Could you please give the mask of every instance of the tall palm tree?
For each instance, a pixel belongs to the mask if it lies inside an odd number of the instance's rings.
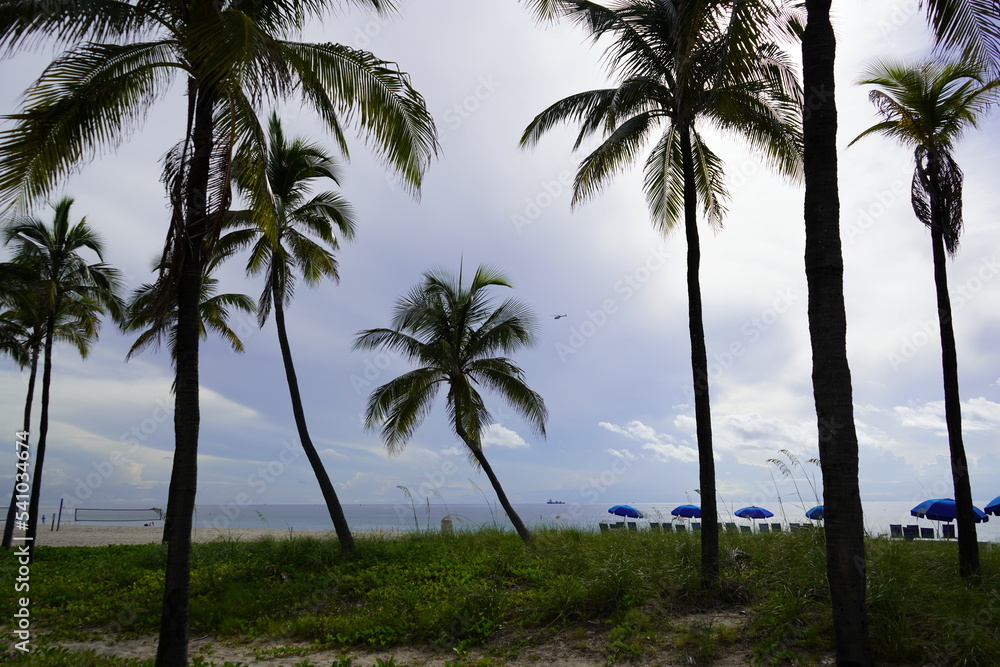
[[[983,65],[973,61],[930,61],[913,65],[894,62],[878,61],[868,68],[858,83],[875,86],[869,96],[883,120],[860,134],[851,144],[866,136],[877,134],[889,137],[914,150],[915,166],[911,190],[911,202],[917,218],[930,229],[943,367],[945,411],[955,497],[957,508],[959,563],[962,577],[979,578],[981,571],[969,472],[962,434],[957,354],[948,286],[946,257],[956,255],[963,225],[962,208],[963,175],[953,156],[954,143],[969,129],[976,127],[988,109],[1000,96],[1000,79],[987,80]]]
[[[0,266],[3,287],[0,291],[0,300],[8,308],[0,313],[0,352],[9,356],[23,369],[28,368],[28,377],[22,428],[25,444],[30,443],[31,417],[39,358],[44,344],[46,319],[36,281],[28,268],[14,263],[5,263]],[[99,305],[88,299],[71,299],[64,302],[56,317],[54,336],[56,342],[67,343],[76,348],[82,358],[86,358],[96,333],[100,309]],[[1,546],[8,550],[12,545],[17,495],[17,487],[15,483],[8,508]],[[22,478],[15,475],[15,482]]]
[[[242,228],[227,235],[229,244],[253,245],[246,268],[249,275],[265,274],[265,285],[257,304],[258,322],[262,328],[273,308],[277,332],[299,440],[316,476],[342,549],[348,553],[354,549],[353,537],[334,487],[309,434],[285,323],[285,306],[291,302],[298,272],[307,285],[315,286],[324,278],[339,280],[338,265],[332,252],[339,248],[336,232],[343,238],[350,239],[354,237],[354,223],[351,208],[338,194],[328,191],[309,197],[310,183],[319,179],[327,179],[338,184],[338,167],[334,158],[320,147],[300,139],[290,141],[286,138],[277,114],[272,112],[268,126],[268,147],[264,166],[266,187],[259,187],[254,170],[248,173],[242,160],[237,159],[234,178],[238,191],[252,204],[249,210],[231,212],[232,223]]]
[[[359,332],[353,349],[387,349],[413,361],[419,367],[376,388],[368,399],[365,418],[367,428],[380,430],[389,453],[399,453],[432,408],[433,401],[443,385],[448,389],[446,404],[451,427],[469,450],[470,461],[485,471],[503,508],[521,539],[527,544],[532,537],[508,499],[483,450],[482,434],[493,420],[477,387],[483,386],[497,393],[510,407],[523,416],[534,431],[544,437],[547,412],[542,397],[525,384],[522,370],[505,356],[534,342],[535,320],[527,305],[511,297],[496,305],[487,291],[492,287],[512,287],[501,273],[481,265],[467,287],[461,278],[437,270],[424,273],[423,281],[397,302],[391,329],[381,328]]]
[[[838,665],[867,666],[873,663],[867,616],[863,512],[858,481],[858,442],[853,410],[853,391],[846,349],[846,312],[843,288],[843,258],[840,234],[840,212],[837,161],[837,119],[835,74],[836,40],[830,14],[832,0],[805,0],[807,20],[802,37],[803,86],[806,94],[803,112],[803,136],[805,191],[805,265],[808,295],[808,316],[813,364],[813,380],[824,491],[827,572],[831,595]],[[924,4],[939,43],[946,48],[958,48],[990,58],[995,67],[1000,61],[1000,39],[993,0],[924,0]]]
[[[53,205],[54,214],[51,226],[34,217],[15,217],[2,230],[5,245],[14,245],[13,262],[35,273],[33,284],[28,288],[37,291],[44,318],[43,368],[38,438],[32,461],[33,468],[26,542],[31,549],[37,532],[37,518],[48,429],[53,345],[56,339],[56,326],[63,312],[86,310],[109,311],[117,320],[121,314],[121,304],[118,296],[121,286],[121,278],[117,270],[103,263],[90,264],[78,253],[87,249],[103,261],[103,243],[83,218],[75,224],[70,222],[70,210],[73,199],[63,198]],[[97,337],[98,319],[80,320],[91,328],[86,332],[92,339]]]
[[[198,435],[200,423],[198,393],[199,307],[205,266],[229,203],[229,174],[233,145],[257,146],[262,159],[265,141],[255,112],[265,100],[298,95],[333,134],[343,151],[348,148],[341,119],[352,122],[370,138],[370,144],[414,192],[437,146],[434,124],[423,100],[398,67],[364,51],[332,43],[313,44],[288,39],[300,33],[306,22],[343,3],[332,0],[169,0],[129,3],[116,0],[9,0],[0,9],[0,49],[15,50],[47,40],[67,48],[26,92],[22,111],[13,117],[14,125],[0,135],[0,207],[15,202],[26,205],[50,191],[58,179],[87,160],[96,149],[112,146],[145,118],[148,108],[169,90],[173,73],[183,77],[187,98],[186,130],[167,184],[173,209],[165,253],[174,261],[164,275],[176,291],[177,309],[175,376],[175,446],[169,506],[175,508],[168,551],[157,665],[184,665],[187,660],[191,530],[197,482]],[[352,0],[382,13],[393,9],[392,0]]]
[[[687,247],[687,281],[689,325],[703,525],[701,536],[702,578],[707,585],[717,580],[719,563],[718,521],[708,371],[700,285],[700,244],[697,223],[699,203],[710,224],[719,225],[724,212],[725,189],[721,161],[707,146],[697,128],[707,123],[739,135],[785,175],[796,176],[801,168],[797,101],[801,94],[786,55],[776,44],[777,31],[772,23],[786,15],[782,3],[762,2],[751,8],[742,3],[705,0],[622,0],[610,8],[585,0],[563,0],[561,12],[571,20],[585,24],[595,40],[608,36],[614,37],[607,53],[610,72],[618,85],[570,96],[552,105],[535,118],[522,135],[521,145],[534,145],[542,134],[562,122],[578,122],[581,126],[575,148],[596,131],[603,134],[603,142],[582,161],[574,183],[574,205],[596,194],[615,174],[634,160],[643,146],[656,139],[645,163],[645,192],[653,224],[666,234],[683,221]]]

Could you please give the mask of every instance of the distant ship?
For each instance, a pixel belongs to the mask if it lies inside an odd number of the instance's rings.
[[[566,504],[564,501],[560,501],[549,499],[546,504],[553,504],[557,505]]]

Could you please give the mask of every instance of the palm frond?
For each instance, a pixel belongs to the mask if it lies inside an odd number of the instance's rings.
[[[113,149],[144,120],[148,107],[167,91],[166,82],[176,63],[172,61],[172,44],[161,42],[123,46],[96,44],[83,46],[56,59],[25,93],[23,110],[8,117],[14,124],[0,134],[0,153],[4,158],[0,166],[0,207],[16,202],[24,206],[48,195],[62,178],[76,170],[99,150]]]
[[[435,124],[422,97],[410,83],[409,76],[392,63],[380,60],[370,53],[335,44],[311,44],[284,42],[282,46],[286,59],[296,75],[306,97],[323,119],[333,127],[339,128],[338,115],[357,124],[372,147],[399,176],[404,186],[414,194],[418,192],[425,171],[438,149]]]

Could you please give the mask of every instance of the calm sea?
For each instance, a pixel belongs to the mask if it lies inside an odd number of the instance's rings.
[[[499,505],[475,504],[445,504],[439,501],[429,504],[351,504],[343,507],[349,526],[356,531],[394,532],[439,530],[443,519],[450,519],[455,530],[473,530],[485,526],[511,527]],[[201,505],[196,508],[195,527],[239,530],[243,528],[265,528],[298,531],[332,531],[333,525],[325,506],[284,504],[239,506],[235,505]],[[597,530],[599,522],[623,520],[608,513],[608,506],[576,503],[560,504],[515,504],[515,509],[527,526],[561,526]],[[911,502],[874,502],[864,504],[866,529],[871,534],[888,534],[890,524],[910,524],[937,528],[938,523],[910,516]],[[683,502],[640,503],[631,504],[644,513],[645,518],[637,521],[641,530],[650,521],[670,521],[670,510]],[[768,522],[795,523],[810,523],[804,516],[805,508],[795,504],[767,506],[776,515]],[[991,517],[991,522],[977,525],[977,534],[981,541],[1000,542],[1000,517]],[[82,508],[78,516],[91,518],[101,516],[109,524],[132,525],[136,523],[114,520],[124,514],[85,512]],[[719,504],[720,520],[748,524],[747,520],[733,517],[731,512],[735,509]],[[74,513],[68,510],[61,519],[64,524],[74,522]]]

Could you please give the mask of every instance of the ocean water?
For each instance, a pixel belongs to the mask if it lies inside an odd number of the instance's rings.
[[[348,523],[354,531],[394,532],[411,531],[438,531],[444,518],[450,519],[455,530],[473,530],[486,526],[512,529],[502,509],[497,504],[448,504],[438,501],[428,504],[350,504],[343,507]],[[240,505],[198,505],[194,519],[195,528],[213,528],[236,531],[247,528],[266,528],[294,531],[333,531],[333,526],[325,505],[305,504]],[[597,530],[599,523],[624,520],[608,513],[608,505],[575,503],[561,504],[515,504],[515,509],[528,527],[570,527]],[[890,524],[916,525],[934,528],[940,532],[939,523],[913,517],[908,513],[915,503],[907,501],[892,502],[872,502],[864,504],[866,530],[871,535],[888,534]],[[640,530],[646,527],[650,521],[669,522],[671,509],[684,502],[630,503],[645,514],[645,518],[636,521]],[[810,523],[804,516],[806,507],[786,502],[766,506],[776,515],[767,522]],[[979,541],[1000,543],[1000,517],[991,517],[991,521],[976,525]],[[720,521],[747,525],[750,521],[732,516],[734,508],[719,504]],[[109,524],[135,525],[135,522],[116,521],[114,512],[106,515],[88,514],[81,510],[81,516],[107,516]],[[73,512],[63,514],[62,524],[73,523]]]

